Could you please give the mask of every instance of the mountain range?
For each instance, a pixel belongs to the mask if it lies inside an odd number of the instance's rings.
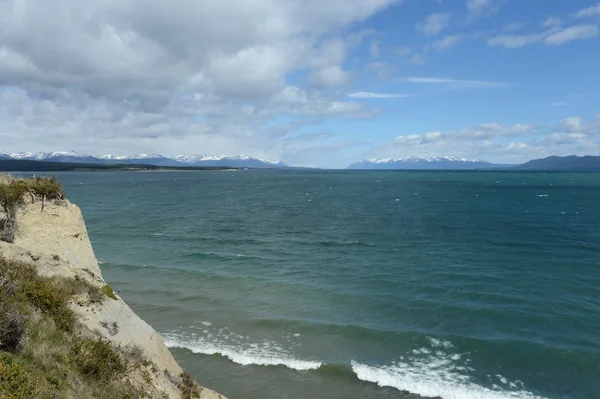
[[[412,157],[408,158],[395,158],[373,159],[362,160],[350,165],[347,169],[390,169],[413,170],[438,170],[442,169],[455,170],[466,170],[490,168],[504,167],[508,165],[498,165],[476,159],[469,160],[464,158],[446,157]]]
[[[564,157],[552,156],[542,159],[531,160],[519,166],[519,169],[524,170],[551,170],[574,171],[600,171],[600,156],[566,156]]]
[[[243,155],[237,156],[213,156],[203,155],[187,156],[181,155],[173,157],[169,157],[158,154],[143,154],[124,156],[118,156],[109,154],[101,156],[94,156],[85,154],[81,154],[71,151],[60,151],[58,152],[47,152],[33,153],[29,152],[11,153],[0,153],[0,159],[4,159],[68,163],[101,164],[121,164],[144,165],[167,166],[174,167],[197,166],[205,166],[210,167],[217,166],[263,168],[282,168],[289,167],[285,163],[278,161],[270,161],[251,157]]]
[[[0,160],[40,161],[45,162],[96,165],[143,165],[169,167],[225,167],[248,168],[291,168],[286,164],[280,161],[271,161],[242,155],[230,156],[217,156],[201,155],[189,156],[181,155],[170,157],[157,154],[143,154],[124,156],[109,155],[97,156],[81,154],[71,151],[62,151],[58,152],[47,152],[33,153],[29,152],[11,153],[0,153]],[[503,170],[588,171],[600,171],[600,156],[568,156],[564,157],[554,156],[530,161],[520,165],[495,164],[477,159],[469,159],[443,156],[445,157],[421,157],[399,158],[369,159],[356,162],[346,168],[353,170],[482,170],[486,169]]]
[[[470,159],[450,157],[421,157],[399,158],[371,159],[359,161],[350,165],[347,169],[378,170],[477,170],[493,169],[495,170],[568,171],[600,171],[600,156],[551,156],[546,158],[533,160],[518,165],[496,164],[476,159]]]

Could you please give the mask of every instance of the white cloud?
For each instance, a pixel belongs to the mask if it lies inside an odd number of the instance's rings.
[[[487,123],[461,130],[444,132],[438,131],[421,134],[414,134],[398,136],[395,140],[396,144],[409,145],[435,145],[458,141],[484,141],[496,138],[517,137],[524,136],[535,131],[536,127],[532,125],[519,124],[511,126],[502,125],[497,123]]]
[[[577,18],[596,17],[594,16],[599,17],[600,15],[600,3],[597,4],[588,8],[582,9],[575,13],[575,17]]]
[[[362,29],[358,31],[350,34],[349,34],[346,41],[348,45],[352,46],[356,46],[362,44],[364,41],[366,39],[377,34],[377,31],[373,29]]]
[[[500,46],[511,49],[522,47],[533,44],[542,42],[547,45],[562,45],[572,41],[592,38],[598,36],[600,32],[597,25],[578,25],[564,28],[552,28],[542,33],[523,35],[501,35],[493,37],[488,40],[488,45],[493,46]]]
[[[544,43],[552,45],[561,45],[569,42],[574,40],[578,40],[592,38],[598,36],[599,32],[600,32],[597,25],[580,25],[567,28],[561,31],[551,34],[545,38]]]
[[[484,81],[474,80],[466,80],[454,79],[442,78],[420,77],[409,77],[404,80],[411,83],[430,84],[459,85],[461,86],[476,87],[505,87],[510,85],[510,84],[499,82]]]
[[[364,66],[368,74],[363,76],[376,76],[378,79],[383,80],[389,79],[395,72],[396,68],[392,65],[386,62],[381,61],[371,62]]]
[[[562,25],[563,22],[561,18],[555,17],[549,17],[540,25],[543,27],[553,27]]]
[[[369,51],[372,58],[379,58],[381,54],[381,51],[380,46],[377,42],[373,41],[371,43],[369,47]]]
[[[449,26],[452,17],[452,13],[436,13],[428,16],[423,23],[417,24],[417,28],[421,29],[424,34],[429,36],[433,36],[438,34]]]
[[[411,54],[412,53],[412,49],[408,47],[404,46],[399,46],[401,47],[396,47],[394,50],[395,53],[402,56],[406,56]]]
[[[582,128],[582,122],[580,117],[576,116],[575,117],[571,117],[561,120],[561,121],[558,126],[558,129],[562,131],[575,132],[580,131]]]
[[[488,45],[493,46],[500,46],[511,49],[513,48],[517,48],[532,44],[539,42],[545,38],[545,34],[541,34],[519,35],[502,35],[493,37],[488,40]]]
[[[415,146],[421,144],[423,141],[423,136],[414,134],[410,134],[412,135],[400,136],[396,137],[395,142],[396,144],[400,145],[404,145]]]
[[[349,101],[337,88],[351,81],[351,72],[344,68],[349,51],[377,32],[370,30],[351,31],[354,26],[400,0],[335,0],[324,2],[313,0],[256,0],[231,3],[215,0],[177,0],[170,2],[159,0],[86,1],[66,0],[6,0],[0,2],[0,136],[5,150],[44,150],[61,146],[83,152],[101,151],[186,153],[199,151],[221,153],[251,152],[271,158],[285,156],[280,144],[270,139],[270,128],[277,128],[279,115],[293,116],[298,122],[295,129],[326,121],[330,117],[373,117],[378,111],[356,101]],[[310,77],[305,81],[290,86],[290,75],[301,72]]]
[[[415,64],[416,65],[420,65],[424,64],[427,60],[425,53],[414,53],[411,57],[410,59],[411,63]]]
[[[459,35],[449,35],[431,44],[429,48],[434,51],[441,51],[449,49],[455,46],[463,40],[463,36]]]
[[[508,32],[515,31],[521,29],[524,25],[523,23],[517,22],[512,22],[514,23],[510,23],[503,28],[503,31]]]
[[[355,98],[365,98],[380,99],[401,98],[410,97],[410,94],[394,93],[385,93],[363,92],[355,92],[348,94],[348,97]]]
[[[322,87],[328,88],[332,88],[340,86],[345,84],[349,81],[350,77],[350,72],[343,70],[340,66],[336,65],[322,68],[316,70],[309,76],[308,80],[311,84]]]
[[[499,163],[520,163],[532,159],[555,155],[586,155],[600,153],[600,142],[592,132],[600,132],[600,116],[584,124],[579,117],[570,118],[553,127],[548,127],[525,124],[506,125],[494,122],[474,126],[461,130],[435,131],[419,134],[401,134],[392,141],[376,144],[363,154],[365,158],[376,158],[422,156],[453,156],[471,159],[476,158]]]
[[[469,14],[469,18],[472,20],[475,20],[483,16],[487,16],[497,12],[499,8],[499,4],[498,0],[467,0],[466,4],[466,8]]]

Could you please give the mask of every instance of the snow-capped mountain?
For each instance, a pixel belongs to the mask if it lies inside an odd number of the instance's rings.
[[[157,159],[168,158],[158,154],[146,154],[142,153],[142,154],[131,155],[125,156],[113,155],[109,154],[103,155],[99,157],[100,159],[109,160],[132,160],[153,159]]]
[[[57,152],[43,152],[33,153],[29,152],[9,153],[11,154],[3,153],[4,159],[27,160],[57,162],[82,163],[87,163],[92,162],[98,158],[85,154],[79,154],[73,151],[59,151]]]
[[[197,166],[229,166],[252,167],[286,167],[287,165],[280,161],[273,161],[250,157],[243,155],[225,155],[221,156],[201,155],[190,156],[180,155],[173,158],[175,160],[182,163]]]
[[[11,153],[0,153],[0,159],[7,159],[54,162],[73,163],[104,164],[138,164],[162,166],[225,166],[238,167],[269,168],[288,167],[285,163],[278,161],[270,161],[251,157],[243,155],[225,156],[196,155],[192,156],[179,155],[174,157],[169,157],[158,154],[117,155],[107,154],[100,156],[95,156],[83,154],[79,154],[72,151],[61,151],[57,152],[47,152],[33,153],[29,152]]]
[[[488,162],[476,159],[470,159],[451,157],[412,157],[408,158],[395,158],[373,159],[362,160],[350,165],[347,169],[388,169],[411,170],[459,170],[478,169],[494,167],[495,165]]]

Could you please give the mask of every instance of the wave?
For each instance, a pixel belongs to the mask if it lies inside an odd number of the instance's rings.
[[[311,371],[349,380],[360,380],[426,397],[438,397],[444,399],[547,399],[527,391],[521,381],[511,381],[500,374],[489,376],[488,386],[478,385],[470,376],[475,370],[469,367],[470,360],[465,358],[465,354],[458,353],[451,342],[428,337],[429,346],[413,350],[390,365],[369,365],[354,360],[349,364],[331,364],[321,360],[306,360],[297,358],[288,350],[275,343],[264,341],[260,343],[243,342],[249,338],[226,332],[223,328],[217,335],[196,336],[196,334],[184,335],[177,333],[169,333],[164,336],[166,345],[171,348],[182,348],[198,354],[222,356],[242,366],[281,366],[300,371]],[[233,342],[223,342],[223,339]],[[204,322],[204,326],[210,325]]]
[[[206,258],[229,259],[247,259],[266,260],[270,260],[270,259],[263,257],[251,255],[231,253],[226,253],[206,251],[198,251],[200,252],[195,252],[184,255],[187,257],[196,258]]]
[[[494,377],[499,381],[491,388],[487,388],[469,381],[466,376],[436,367],[436,364],[417,366],[406,363],[397,363],[393,365],[379,367],[367,365],[352,361],[352,369],[359,379],[376,384],[383,387],[390,387],[427,397],[439,397],[445,399],[546,399],[518,387],[523,384],[512,382],[499,374]]]
[[[322,241],[307,241],[297,242],[300,244],[313,245],[326,246],[324,247],[334,246],[338,246],[342,247],[347,246],[352,246],[375,247],[379,246],[372,244],[361,241],[356,240],[344,241],[324,240]]]
[[[386,366],[362,364],[356,361],[351,362],[352,370],[360,380],[371,382],[383,387],[390,387],[427,397],[439,397],[445,399],[546,399],[526,390],[522,381],[511,381],[499,374],[488,377],[487,387],[474,382],[471,376],[476,371],[469,366],[470,362],[465,353],[459,353],[451,342],[440,339],[428,337],[429,346],[413,350],[398,361]]]
[[[428,337],[429,346],[413,350],[399,361],[388,365],[371,365],[352,360],[350,365],[340,364],[330,364],[320,360],[305,360],[296,358],[287,350],[272,342],[252,343],[236,343],[210,342],[211,334],[206,337],[189,336],[173,333],[164,335],[166,346],[173,348],[182,348],[198,354],[222,356],[240,365],[269,366],[281,366],[300,371],[311,371],[351,381],[361,380],[383,387],[389,387],[425,397],[438,397],[444,399],[547,399],[527,391],[521,381],[512,381],[499,374],[489,377],[489,387],[475,383],[470,375],[474,370],[468,366],[470,360],[464,358],[465,354],[456,353],[451,342]],[[246,337],[225,333],[226,339],[233,337],[246,340]],[[224,330],[220,330],[218,336],[221,336]]]
[[[219,355],[227,358],[233,362],[245,366],[249,365],[268,366],[284,366],[291,369],[302,371],[311,370],[315,370],[321,367],[323,363],[319,361],[302,360],[295,358],[278,346],[268,343],[254,344],[241,348],[223,343],[214,343],[206,342],[201,339],[193,341],[167,333],[164,337],[167,347],[188,349],[194,353],[208,355]]]

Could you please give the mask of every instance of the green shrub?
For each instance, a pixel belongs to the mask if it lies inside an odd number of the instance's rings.
[[[83,278],[70,279],[42,277],[38,275],[34,266],[0,257],[0,399],[55,399],[78,398],[114,399],[141,399],[149,396],[143,388],[152,381],[152,373],[157,371],[140,348],[133,346],[122,348],[113,346],[110,340],[87,337],[85,327],[78,323],[68,304],[75,295],[86,294],[90,297],[99,296],[104,300],[112,291],[93,287]],[[118,333],[118,324],[106,322],[106,327],[112,335]],[[131,373],[137,373],[143,383],[133,378]]]
[[[40,176],[27,180],[27,186],[29,190],[38,198],[53,199],[64,199],[64,194],[62,186],[56,177],[57,176],[43,177],[38,177]]]
[[[82,375],[95,381],[107,382],[119,377],[127,371],[127,365],[120,354],[115,350],[109,341],[101,338],[97,339],[79,338],[73,343],[72,352],[72,359],[78,369]]]
[[[25,193],[29,193],[33,202],[37,198],[42,200],[42,210],[43,212],[46,200],[60,200],[64,199],[64,192],[61,184],[55,176],[47,177],[36,177],[29,179],[15,179],[2,175],[0,181],[0,205],[5,214],[4,219],[0,220],[0,239],[10,243],[14,242],[17,230],[16,214],[18,209],[24,202]]]
[[[104,285],[101,290],[105,295],[114,300],[118,300],[113,290],[109,285]]]
[[[26,193],[28,189],[28,186],[26,182],[22,180],[15,180],[9,183],[0,183],[0,204],[3,208],[5,212],[8,212],[11,207],[15,207],[21,205],[24,201],[23,197]]]
[[[28,399],[32,398],[47,399],[54,399],[59,397],[46,383],[25,367],[17,362],[13,357],[8,354],[4,354],[0,353],[0,398],[19,399]]]
[[[68,301],[70,297],[69,293],[57,284],[53,284],[52,281],[44,281],[41,279],[36,279],[23,285],[24,293],[28,298],[30,303],[51,317],[59,329],[66,331],[73,331],[74,327],[75,319],[73,312],[68,306]]]
[[[60,200],[64,199],[64,192],[62,186],[56,177],[57,176],[43,177],[38,177],[40,176],[27,180],[27,184],[28,190],[33,196],[42,200],[42,212],[44,208],[46,200],[58,199]]]
[[[13,288],[13,301],[16,302],[26,303],[35,307],[51,317],[59,329],[66,331],[73,331],[75,320],[74,314],[68,306],[68,302],[71,296],[77,293],[78,287],[82,287],[83,283],[72,280],[65,279],[61,280],[55,279],[45,278],[38,276],[34,266],[19,262],[8,261],[0,257],[0,274],[7,280],[12,282]]]

